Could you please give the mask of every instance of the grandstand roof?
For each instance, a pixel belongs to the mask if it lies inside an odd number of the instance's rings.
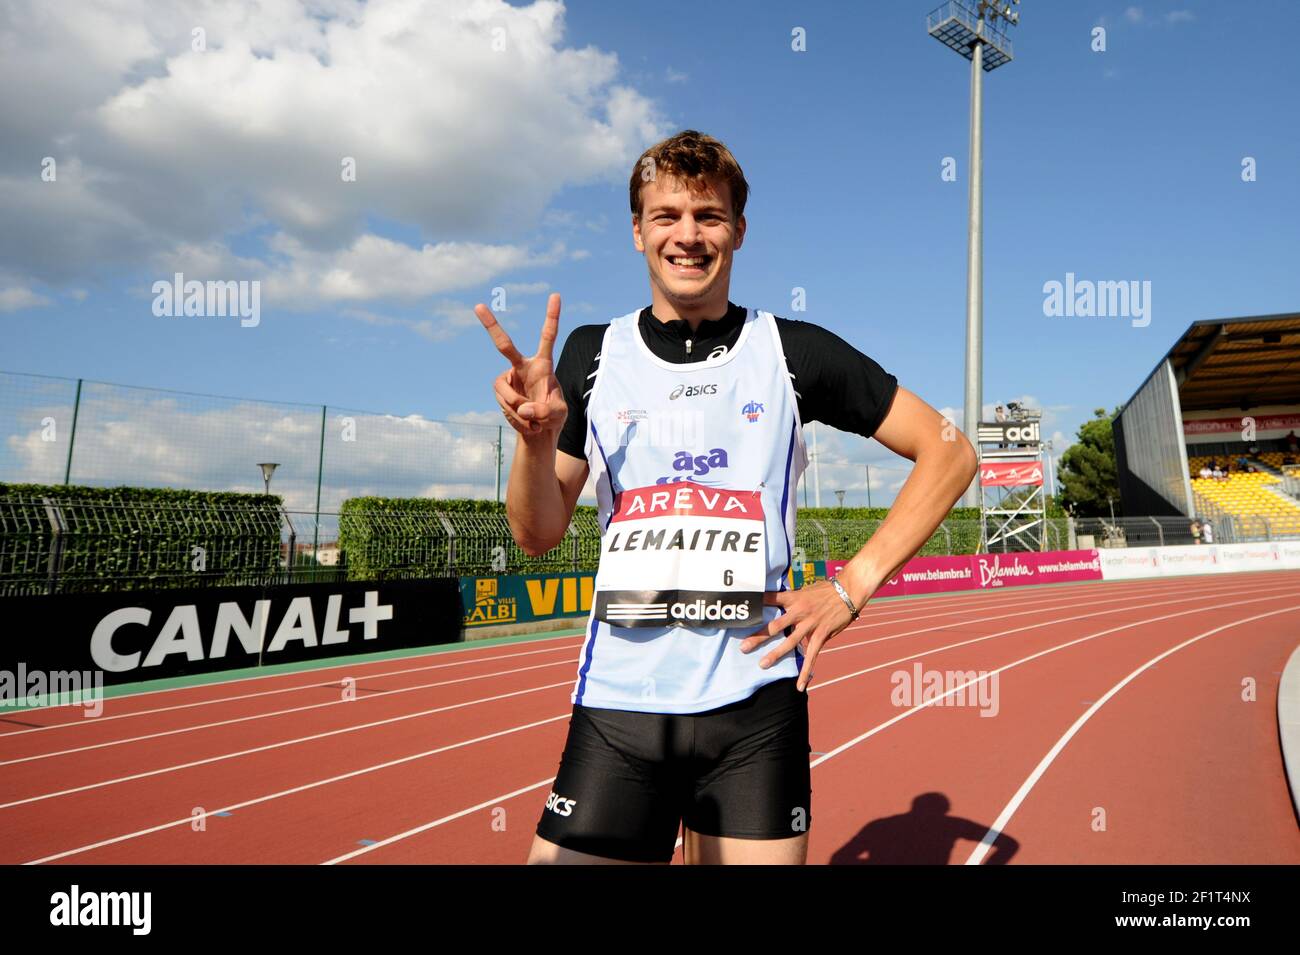
[[[1170,360],[1178,382],[1180,404],[1183,411],[1210,410],[1231,406],[1244,409],[1274,404],[1288,404],[1300,401],[1300,313],[1203,320],[1192,323],[1161,361]]]

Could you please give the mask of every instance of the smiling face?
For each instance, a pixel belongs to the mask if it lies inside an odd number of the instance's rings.
[[[733,252],[741,247],[746,226],[744,216],[734,222],[730,191],[723,180],[712,179],[692,190],[674,176],[661,176],[641,188],[641,217],[633,217],[633,234],[635,249],[645,255],[650,278],[654,315],[661,320],[719,318],[726,312]]]

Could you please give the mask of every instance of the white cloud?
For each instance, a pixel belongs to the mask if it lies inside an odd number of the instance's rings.
[[[1195,14],[1189,10],[1174,10],[1165,14],[1165,21],[1172,24],[1177,23],[1191,22],[1196,19]]]
[[[213,399],[87,383],[81,396],[72,468],[72,483],[182,487],[252,492],[263,491],[258,461],[280,462],[270,487],[295,511],[313,510],[321,446],[321,406],[267,403],[238,399]],[[495,493],[495,423],[429,421],[419,415],[382,415],[330,406],[326,420],[322,511],[335,512],[344,498],[374,494],[394,497],[457,495],[489,498]],[[53,417],[57,428],[66,430],[72,414],[71,394],[66,389],[37,397],[6,420],[2,436],[14,462],[6,471],[14,483],[61,481],[67,453],[66,440],[42,441],[42,418]],[[346,419],[351,417],[353,441],[345,440]],[[514,443],[506,442],[507,470]]]
[[[1127,20],[1132,23],[1142,22],[1144,15],[1143,10],[1139,7],[1131,6],[1125,9],[1124,15]]]
[[[0,312],[9,312],[27,308],[43,306],[50,304],[50,299],[34,292],[29,288],[17,286],[0,288]]]
[[[572,184],[623,180],[638,151],[668,130],[654,102],[620,82],[619,57],[593,47],[565,48],[564,5],[547,0],[516,7],[501,0],[191,0],[90,0],[76,5],[17,0],[0,14],[0,203],[28,227],[0,237],[0,257],[18,273],[49,283],[70,283],[99,269],[217,245],[266,262],[268,294],[315,302],[361,302],[418,297],[481,284],[557,254],[492,243],[493,236],[534,228],[555,195]],[[372,233],[374,220],[413,226],[423,243],[413,247]],[[42,184],[31,157],[48,155],[59,160],[59,180]],[[190,30],[198,24],[206,31],[207,50],[192,50]],[[344,156],[356,160],[356,182],[345,182],[339,173]],[[265,251],[236,237],[270,235]]]

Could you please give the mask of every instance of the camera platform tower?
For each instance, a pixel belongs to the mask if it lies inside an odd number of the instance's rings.
[[[1041,412],[1024,408],[1011,401],[1005,420],[979,423],[978,434],[981,537],[980,552],[1041,551],[1045,549],[1046,503],[1044,492],[1044,451],[1040,428]]]

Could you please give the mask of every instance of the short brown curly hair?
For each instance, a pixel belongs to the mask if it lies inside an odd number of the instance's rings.
[[[641,194],[644,183],[650,179],[642,173],[647,166],[647,159],[651,160],[655,176],[668,175],[683,180],[692,191],[701,188],[709,179],[722,179],[730,188],[733,214],[737,221],[744,212],[749,190],[748,184],[738,163],[728,148],[719,140],[695,130],[684,130],[646,149],[635,163],[629,182],[629,197],[631,213],[639,218],[641,214]]]

